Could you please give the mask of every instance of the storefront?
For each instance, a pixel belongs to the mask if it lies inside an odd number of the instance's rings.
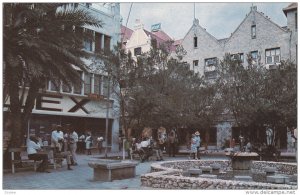
[[[75,130],[79,136],[87,132],[91,132],[94,140],[99,136],[106,137],[106,125],[107,103],[106,98],[98,98],[86,96],[77,96],[65,94],[49,93],[40,93],[36,99],[35,106],[32,112],[32,115],[28,123],[27,133],[26,137],[30,134],[34,134],[50,141],[50,136],[52,131],[51,126],[53,124],[60,124],[64,131],[66,129],[66,125],[70,125],[72,130]],[[109,113],[108,118],[108,129],[107,140],[108,146],[112,151],[116,151],[118,147],[119,118],[115,116],[114,105],[114,100],[110,99]],[[6,110],[7,106],[6,104],[4,110]],[[8,131],[5,128],[4,131]]]

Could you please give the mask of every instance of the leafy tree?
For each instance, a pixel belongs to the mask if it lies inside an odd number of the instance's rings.
[[[23,135],[28,120],[34,107],[34,103],[39,91],[43,88],[47,80],[51,80],[54,84],[61,79],[67,85],[78,84],[82,81],[73,66],[77,66],[82,70],[86,70],[85,64],[83,63],[82,58],[90,57],[83,49],[83,41],[90,36],[82,31],[82,26],[87,25],[101,27],[101,22],[91,15],[85,10],[71,8],[69,4],[51,3],[5,3],[3,8],[4,12],[3,37],[4,75],[4,100],[9,102],[9,118],[14,121],[9,128],[12,132],[12,139],[9,146],[18,147],[22,145]]]
[[[285,132],[286,127],[296,126],[296,98],[297,88],[296,66],[289,62],[282,61],[280,66],[275,69],[266,69],[259,61],[254,65],[250,55],[248,55],[248,65],[246,69],[239,60],[235,60],[230,54],[226,54],[220,64],[219,69],[219,77],[217,83],[219,89],[219,93],[223,102],[225,112],[226,110],[232,115],[235,121],[235,125],[241,128],[248,129],[248,136],[251,136],[261,143],[265,141],[265,130],[267,125],[271,127],[275,132],[276,140],[279,140],[279,135]]]

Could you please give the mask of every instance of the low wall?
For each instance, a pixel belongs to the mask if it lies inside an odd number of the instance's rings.
[[[182,171],[194,167],[204,166],[208,166],[214,164],[221,164],[221,170],[231,170],[231,164],[229,160],[216,160],[212,161],[208,160],[186,160],[184,161],[172,161],[155,163],[151,165],[151,173],[145,174],[141,176],[141,180],[142,186],[164,189],[297,189],[297,186],[282,184],[259,183],[257,182],[246,182],[231,180],[216,179],[187,177],[181,175]]]
[[[219,164],[220,166],[220,171],[227,171],[232,170],[231,160],[181,160],[178,161],[171,161],[155,163],[151,165],[151,172],[161,171],[164,170],[168,170],[172,171],[176,170],[181,172],[187,170],[191,168],[198,168],[201,166],[209,166],[213,164]]]

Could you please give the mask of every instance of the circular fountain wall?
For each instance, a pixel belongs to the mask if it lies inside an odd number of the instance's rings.
[[[143,186],[165,189],[297,189],[297,186],[293,185],[283,184],[274,184],[261,182],[249,181],[238,181],[230,179],[225,179],[227,173],[234,171],[232,169],[231,160],[179,160],[177,161],[170,161],[154,163],[151,166],[151,173],[148,173],[141,176],[141,182]],[[220,173],[217,178],[201,177],[194,177],[184,176],[184,172],[192,168],[197,168],[205,166],[210,166],[213,165],[218,165],[220,169]],[[287,174],[297,174],[297,164],[289,163],[279,163],[280,173]],[[277,164],[277,162],[273,164],[271,162],[259,161],[252,161],[251,168],[255,173],[262,173],[263,167],[270,166]]]

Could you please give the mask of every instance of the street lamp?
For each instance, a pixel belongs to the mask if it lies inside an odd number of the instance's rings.
[[[105,139],[106,143],[105,150],[105,158],[107,158],[107,154],[108,142],[108,136],[109,120],[109,115],[110,99],[109,101],[110,95],[110,76],[108,72],[108,91],[107,98],[106,117],[106,126]]]

